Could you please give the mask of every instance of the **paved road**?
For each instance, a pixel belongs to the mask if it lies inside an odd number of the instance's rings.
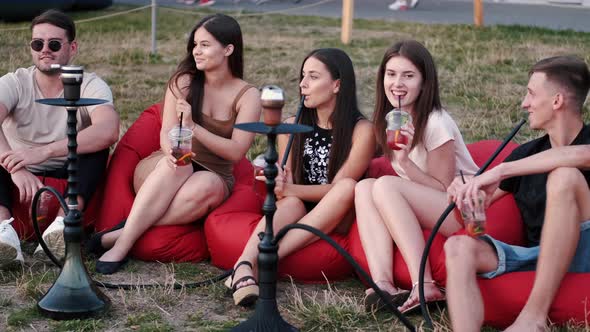
[[[507,3],[500,0],[496,1],[484,1],[484,21],[486,25],[521,25],[543,27],[562,30],[567,29],[590,32],[590,7],[555,5],[538,5]],[[394,0],[355,0],[355,18],[380,19],[398,21],[408,21],[426,23],[450,23],[473,24],[473,0],[420,0],[418,7],[404,12],[394,12],[387,9],[388,4]],[[297,7],[304,7],[296,10],[289,10],[288,14],[305,15],[316,15],[330,17],[340,17],[342,0],[301,0],[298,4],[291,0],[270,0],[258,6],[250,0],[242,0],[236,4],[231,0],[216,0],[216,3],[210,8],[222,10],[273,11]],[[157,0],[160,5],[172,5],[186,8],[190,6],[177,3],[176,0]],[[114,0],[115,3],[142,4],[152,3],[148,0]],[[330,1],[314,7],[308,5],[325,1]]]

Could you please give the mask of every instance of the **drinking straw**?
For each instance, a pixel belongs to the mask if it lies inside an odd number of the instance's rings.
[[[464,178],[464,175],[462,171],[463,170],[459,170],[459,171],[461,178],[463,184],[467,183],[466,182]],[[475,215],[473,210],[472,213],[473,219],[475,219]]]
[[[177,147],[179,150],[181,141],[180,139],[180,136],[182,128],[182,124],[183,116],[184,112],[181,112],[179,124],[178,139]]]
[[[288,158],[291,148],[292,143],[294,138],[294,134],[291,134],[288,141],[283,158],[281,162],[281,167],[284,168],[288,159]],[[299,123],[302,111],[303,105],[304,107],[305,96],[302,96],[300,102],[296,115],[294,123],[297,124]]]
[[[398,95],[398,102],[400,110],[400,112],[402,108],[401,103],[401,95]]]

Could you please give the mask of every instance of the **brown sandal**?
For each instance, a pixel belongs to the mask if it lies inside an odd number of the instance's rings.
[[[439,290],[442,294],[442,297],[438,298],[428,299],[427,298],[426,303],[428,310],[435,308],[440,309],[446,305],[446,301],[445,290],[443,287],[439,287],[437,282],[433,280],[428,281],[424,281],[425,284],[428,283],[432,284],[438,287]],[[413,305],[400,312],[403,314],[408,315],[416,313],[421,310],[420,303],[419,298],[418,301]],[[416,282],[412,284],[412,289],[409,296],[408,295],[408,300],[410,300],[415,292],[417,293],[418,291],[417,285],[420,283]]]
[[[245,276],[239,279],[234,281],[235,273],[240,266],[244,265],[248,266],[252,269],[252,264],[248,261],[241,261],[235,266],[231,277],[226,280],[225,285],[228,286],[228,281],[231,286],[234,301],[235,305],[245,306],[251,306],[258,299],[259,293],[259,288],[258,284],[253,276]],[[255,284],[248,285],[237,288],[236,286],[241,283],[248,280],[253,280]]]
[[[366,312],[375,312],[383,310],[390,310],[386,302],[375,292],[374,292],[367,295],[364,300],[365,308]],[[400,290],[397,292],[392,294],[386,291],[382,290],[387,298],[393,305],[396,308],[404,304],[410,295],[410,291],[406,290]]]

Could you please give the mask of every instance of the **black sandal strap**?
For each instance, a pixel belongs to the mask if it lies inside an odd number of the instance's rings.
[[[232,292],[234,292],[239,289],[236,286],[241,283],[248,280],[253,280],[257,285],[257,283],[253,276],[244,276],[238,280],[234,281],[232,285]],[[247,286],[242,286],[245,287]],[[241,286],[240,288],[242,288]],[[232,280],[233,282],[233,279]]]
[[[234,285],[237,283],[234,281],[234,277],[237,270],[240,266],[245,265],[249,267],[251,268],[249,269],[253,269],[252,263],[249,261],[243,260],[245,261],[240,261],[233,269],[231,277],[232,283],[232,290]]]

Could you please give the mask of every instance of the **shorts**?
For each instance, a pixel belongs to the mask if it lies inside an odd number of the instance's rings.
[[[535,271],[539,253],[539,246],[529,247],[525,247],[510,245],[495,239],[488,235],[484,235],[479,238],[490,244],[496,251],[498,258],[498,266],[496,270],[478,275],[483,278],[491,279],[506,273],[521,271]],[[590,220],[583,222],[580,226],[580,238],[573,258],[568,271],[576,273],[590,272]]]

